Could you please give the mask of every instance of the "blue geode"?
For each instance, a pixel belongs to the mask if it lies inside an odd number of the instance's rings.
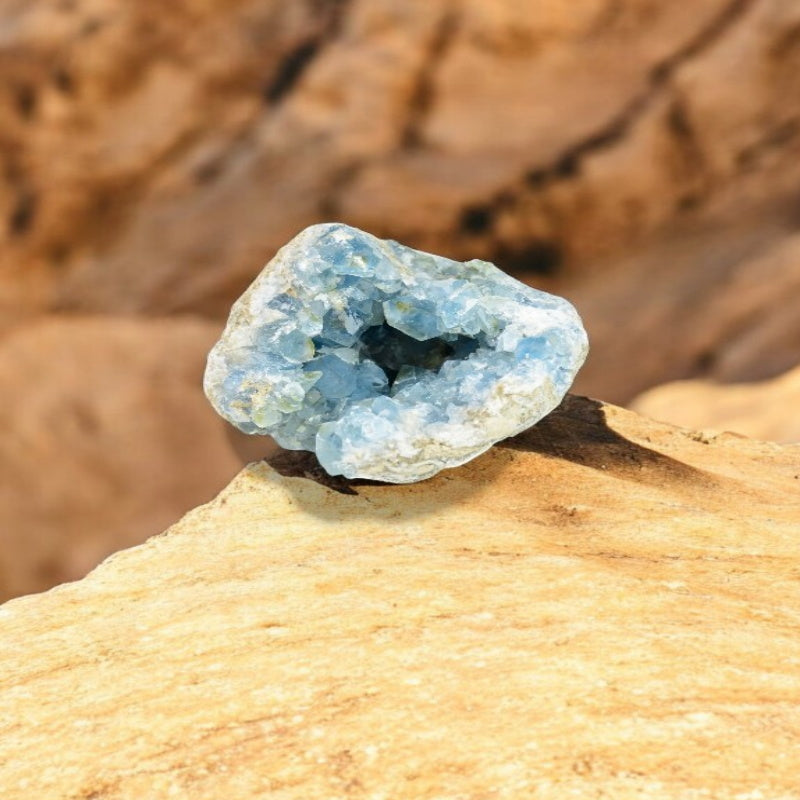
[[[576,310],[565,300],[524,286],[489,263],[477,260],[462,263],[404,247],[342,224],[323,224],[309,227],[283,247],[233,307],[225,332],[209,354],[204,386],[209,399],[219,413],[245,433],[271,435],[283,448],[313,450],[328,473],[403,483],[417,481],[477,456],[497,441],[525,429],[554,409],[568,389],[588,353],[587,337]]]

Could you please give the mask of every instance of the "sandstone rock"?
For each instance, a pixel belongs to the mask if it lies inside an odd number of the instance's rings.
[[[0,340],[0,550],[0,599],[48,588],[56,583],[79,578],[109,553],[140,542],[170,524],[191,507],[214,496],[246,462],[237,451],[244,436],[230,432],[207,404],[200,387],[206,354],[219,332],[216,324],[190,319],[136,321],[124,319],[55,317],[28,323]],[[271,450],[263,442],[245,442],[251,459]]]
[[[631,407],[640,413],[657,419],[690,428],[733,431],[756,439],[784,442],[800,442],[800,422],[797,411],[800,406],[800,367],[776,379],[757,383],[720,385],[705,381],[680,381],[667,384],[645,392],[634,400]]]
[[[631,346],[628,384],[611,374],[612,358],[601,345],[582,388],[621,401],[663,380],[709,373],[709,363],[728,359],[723,329],[695,334],[683,325],[682,297],[692,297],[696,309],[721,302],[743,322],[737,334],[753,344],[734,377],[751,379],[765,369],[764,317],[719,281],[754,256],[737,230],[776,215],[783,222],[756,230],[764,253],[795,231],[800,158],[800,95],[797,91],[799,5],[789,0],[696,0],[689,15],[682,4],[653,0],[548,0],[531,6],[518,0],[410,0],[401,4],[387,0],[182,0],[155,2],[45,0],[5,4],[0,53],[5,76],[0,131],[4,162],[0,180],[0,213],[6,221],[0,240],[0,325],[41,307],[105,311],[197,311],[220,316],[277,248],[310,222],[336,219],[459,259],[483,256],[557,291],[584,303],[597,345],[610,341],[604,332],[620,307],[637,310],[638,347],[651,349],[664,319],[683,332],[664,363]],[[776,288],[770,299],[782,306],[766,337],[797,341],[797,321]],[[583,284],[584,276],[626,262],[632,280]],[[724,245],[685,235],[685,224],[705,226]],[[651,307],[649,272],[670,287]],[[662,259],[680,247],[678,263]]]
[[[546,421],[469,464],[420,484],[396,486],[340,481],[320,486],[314,464],[296,453],[247,468],[218,498],[143,546],[117,554],[80,582],[8,603],[0,611],[0,785],[5,800],[25,798],[260,797],[439,797],[789,798],[796,793],[800,742],[797,530],[800,523],[800,449],[727,436],[705,438],[574,396]]]
[[[780,374],[800,363],[800,316],[797,312],[797,299],[800,295],[800,235],[792,231],[791,209],[776,203],[749,215],[740,208],[727,209],[715,225],[676,227],[672,234],[639,250],[602,275],[593,276],[568,293],[586,321],[595,357],[590,358],[575,387],[625,403],[647,388],[671,380],[705,375],[719,382],[755,381]]]

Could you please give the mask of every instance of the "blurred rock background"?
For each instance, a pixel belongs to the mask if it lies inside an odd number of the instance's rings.
[[[688,425],[728,427],[785,440],[797,439],[797,376],[773,380],[800,362],[800,4],[793,0],[696,0],[690,5],[663,0],[176,0],[0,0],[0,523],[0,599],[79,577],[107,553],[146,538],[219,490],[242,464],[270,446],[227,431],[202,398],[200,383],[204,360],[232,302],[279,247],[307,224],[334,218],[453,258],[487,257],[525,282],[570,297],[584,316],[594,348],[575,390],[621,404],[665,381],[700,379],[701,384],[667,386],[637,402],[643,411]],[[743,383],[733,412],[721,384]]]

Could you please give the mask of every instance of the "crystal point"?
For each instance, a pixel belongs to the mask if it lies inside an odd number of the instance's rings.
[[[321,224],[306,229],[283,247],[234,306],[224,333],[209,355],[204,384],[206,393],[217,412],[246,433],[272,435],[283,448],[313,450],[328,473],[400,483],[414,482],[470,460],[498,441],[531,426],[558,405],[588,353],[588,341],[577,312],[566,300],[526,287],[487,262],[475,260],[463,263],[417,251],[341,224]]]

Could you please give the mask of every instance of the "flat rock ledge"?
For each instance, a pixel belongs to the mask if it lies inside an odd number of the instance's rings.
[[[407,486],[324,479],[308,456],[291,454],[247,467],[222,494],[146,544],[115,554],[83,580],[0,606],[0,797],[53,799],[238,798],[438,798],[795,798],[800,783],[800,448],[677,429],[586,398],[570,397],[547,420],[459,469]]]

